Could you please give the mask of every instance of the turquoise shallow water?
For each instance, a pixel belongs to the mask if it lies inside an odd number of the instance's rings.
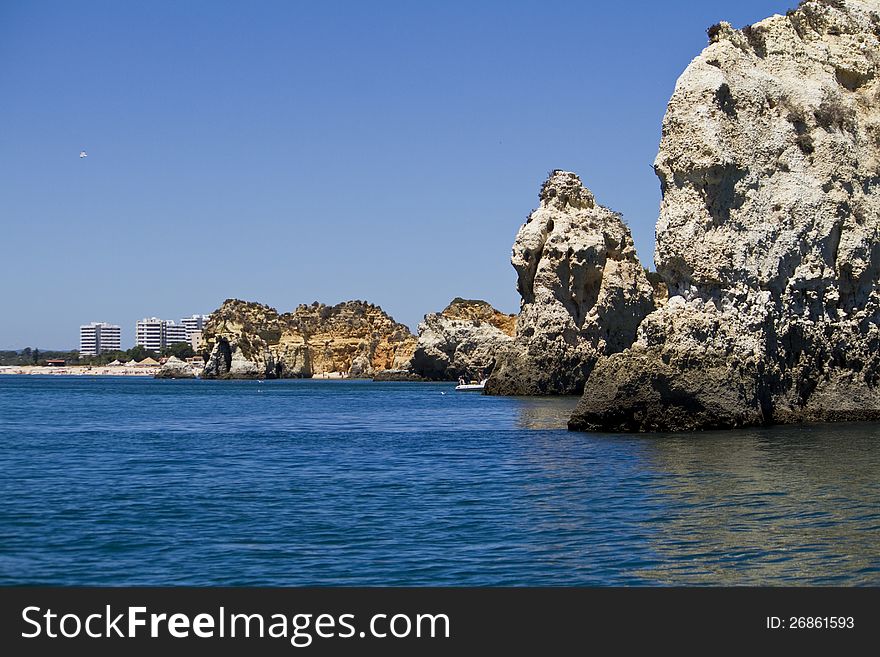
[[[107,378],[0,376],[0,584],[391,585],[457,585],[880,584],[880,427],[873,425],[823,425],[670,436],[629,436],[570,433],[563,428],[574,399],[527,400],[454,393],[451,385],[313,381],[225,382]]]

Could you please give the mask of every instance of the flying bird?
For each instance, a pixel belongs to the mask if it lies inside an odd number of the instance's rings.
[[[79,157],[82,159],[88,157],[87,153],[83,150],[81,151],[80,152]]]

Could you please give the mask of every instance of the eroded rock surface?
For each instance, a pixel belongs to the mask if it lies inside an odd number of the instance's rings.
[[[362,301],[349,301],[331,307],[323,304],[300,305],[291,313],[279,314],[275,309],[262,304],[228,299],[211,317],[203,332],[203,351],[208,355],[202,378],[300,378],[331,373],[340,373],[352,377],[368,377],[378,372],[402,368],[409,362],[415,348],[416,339],[405,325],[396,322],[379,307]]]
[[[540,205],[528,218],[516,236],[511,261],[517,273],[521,305],[514,339],[499,352],[496,365],[487,385],[487,393],[509,395],[575,394],[580,393],[596,361],[601,356],[621,351],[632,344],[639,323],[654,307],[654,291],[636,255],[630,231],[619,215],[599,205],[574,172],[554,171],[544,183],[539,196]]]
[[[664,118],[662,138],[655,166],[663,191],[655,256],[658,274],[668,287],[669,302],[642,321],[632,348],[599,360],[569,425],[576,429],[641,431],[729,427],[765,423],[880,418],[880,346],[878,282],[880,271],[880,80],[880,3],[854,0],[808,0],[786,16],[774,16],[740,31],[724,23],[710,29],[710,44],[679,79]]]
[[[512,341],[516,323],[516,316],[502,313],[485,301],[456,298],[441,312],[427,315],[418,328],[418,341],[409,369],[413,373],[427,380],[454,380],[460,377],[479,379],[491,372],[495,365],[497,351]]]

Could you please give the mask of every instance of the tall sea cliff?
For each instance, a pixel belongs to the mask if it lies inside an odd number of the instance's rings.
[[[710,43],[679,78],[663,121],[660,147],[654,166],[661,183],[662,197],[655,255],[658,275],[668,289],[669,301],[643,319],[630,348],[598,359],[570,422],[570,428],[615,431],[682,430],[762,424],[880,418],[880,293],[880,107],[877,102],[880,91],[880,3],[855,0],[808,0],[785,16],[774,16],[738,31],[724,22],[709,29]]]

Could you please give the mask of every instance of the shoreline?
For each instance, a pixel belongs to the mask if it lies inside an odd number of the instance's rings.
[[[113,367],[101,366],[66,366],[62,367],[50,366],[0,366],[0,375],[80,375],[103,376],[153,376],[159,371],[160,367],[133,367],[117,366]]]
[[[59,367],[55,366],[16,365],[14,366],[0,366],[0,375],[55,375],[78,376],[120,376],[153,377],[161,370],[160,366],[137,367],[115,366],[91,366],[79,365]],[[326,372],[307,377],[303,379],[320,380],[355,380],[359,377],[351,377],[341,372]],[[198,371],[196,376],[200,378],[201,371]],[[251,380],[249,378],[237,380]],[[368,376],[363,380],[369,380]]]

